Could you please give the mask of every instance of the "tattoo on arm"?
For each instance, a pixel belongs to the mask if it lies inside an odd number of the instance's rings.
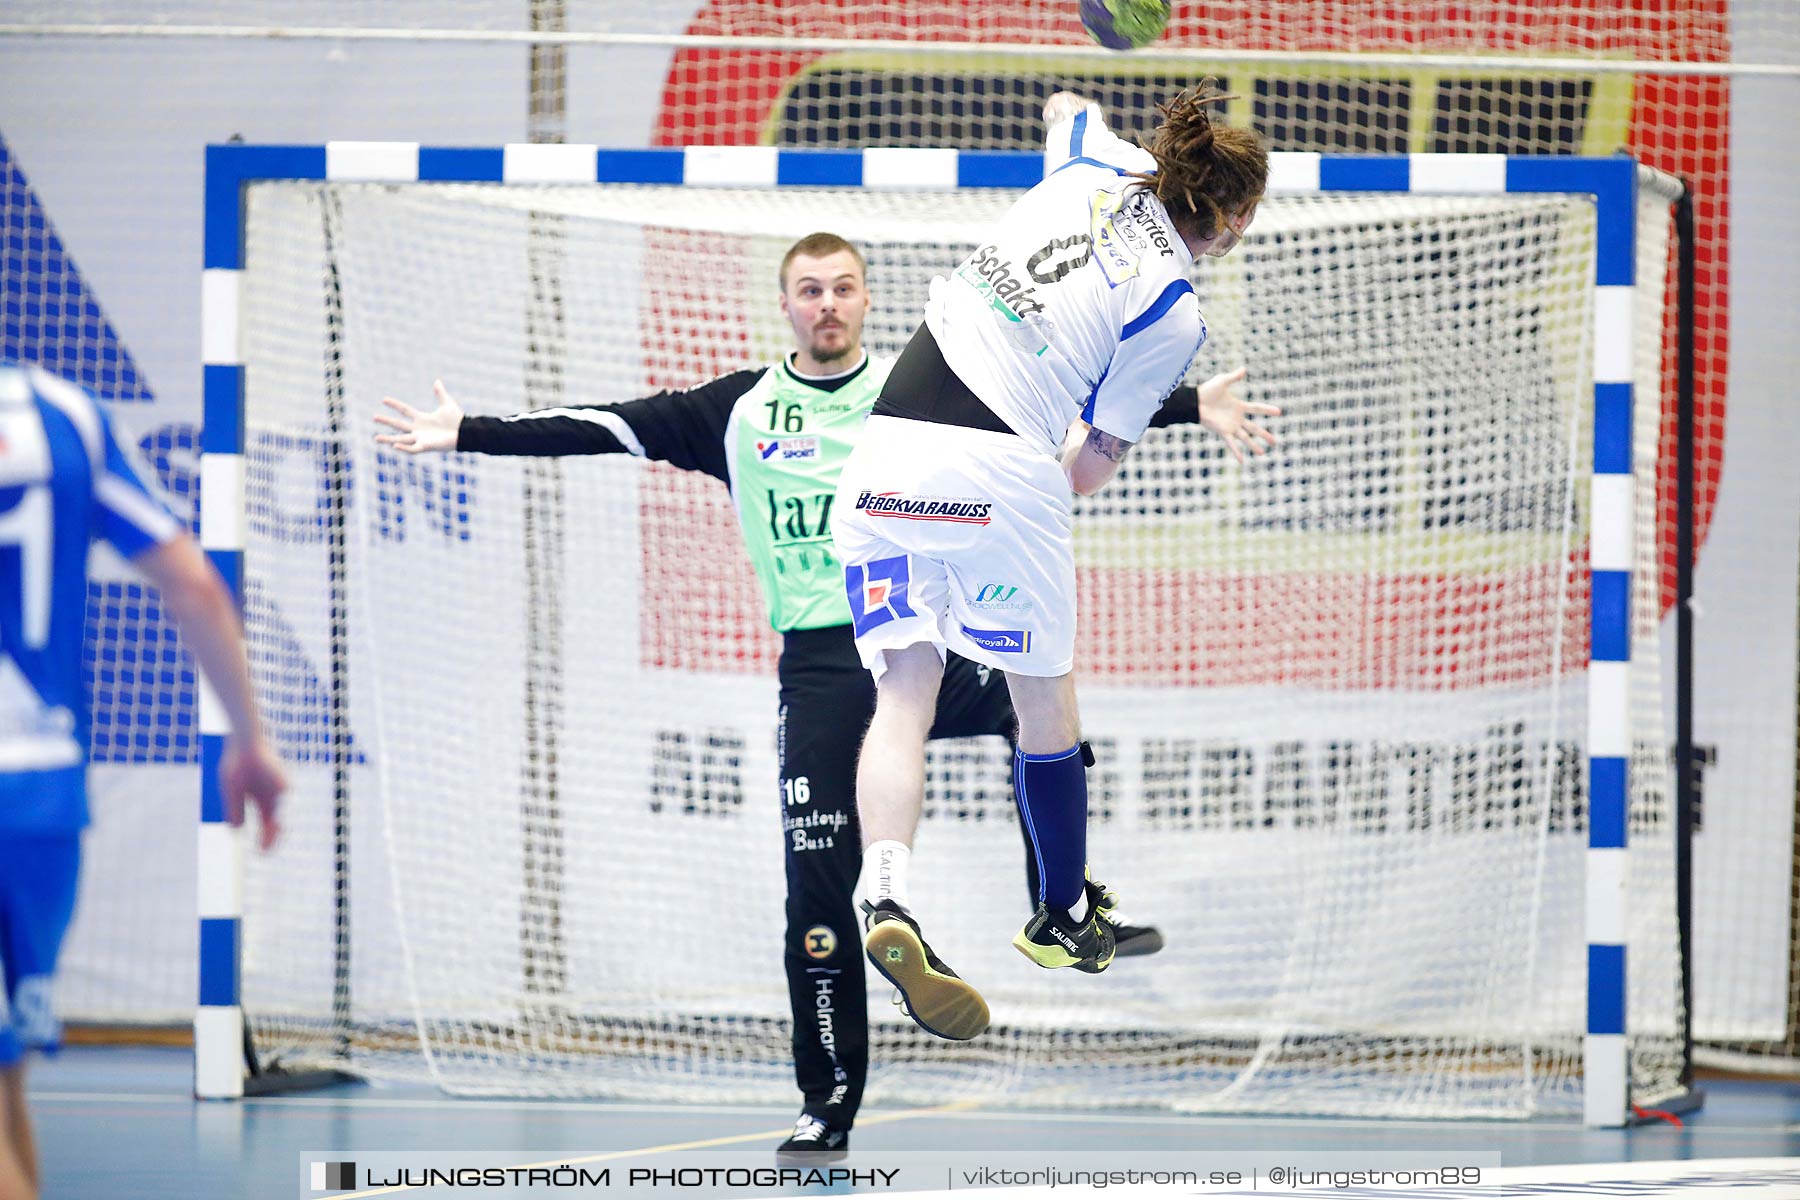
[[[1094,427],[1088,432],[1087,445],[1100,455],[1114,462],[1122,461],[1132,447],[1132,443],[1103,432]]]

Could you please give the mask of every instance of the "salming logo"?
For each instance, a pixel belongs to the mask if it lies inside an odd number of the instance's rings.
[[[894,881],[894,850],[883,848],[877,857],[877,895],[883,897],[892,896]]]

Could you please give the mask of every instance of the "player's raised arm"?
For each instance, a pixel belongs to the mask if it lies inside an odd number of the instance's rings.
[[[1101,106],[1076,93],[1064,91],[1053,94],[1046,103],[1043,114],[1046,128],[1045,157],[1045,175],[1051,174],[1071,161],[1083,160],[1129,172],[1155,170],[1155,161],[1145,150],[1120,138],[1109,129]]]

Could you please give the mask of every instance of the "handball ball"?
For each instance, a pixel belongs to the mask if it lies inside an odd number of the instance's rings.
[[[1141,47],[1157,39],[1163,31],[1170,17],[1169,0],[1080,0],[1080,14],[1083,25],[1095,41],[1110,49],[1123,50]]]

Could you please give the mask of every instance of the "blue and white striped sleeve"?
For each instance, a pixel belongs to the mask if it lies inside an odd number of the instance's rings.
[[[95,532],[128,559],[169,541],[186,531],[185,527],[150,494],[138,477],[115,439],[110,424],[101,412],[101,431],[104,443],[103,461],[94,474]]]
[[[1142,148],[1120,138],[1107,127],[1103,111],[1098,103],[1089,103],[1086,108],[1060,120],[1049,128],[1046,135],[1045,176],[1073,162],[1080,162],[1124,172],[1154,172],[1155,160]]]
[[[1194,290],[1185,278],[1175,278],[1149,296],[1146,303],[1139,292],[1139,305],[1122,324],[1118,348],[1082,410],[1082,419],[1095,428],[1128,442],[1138,442],[1170,393],[1180,384],[1207,335]]]

